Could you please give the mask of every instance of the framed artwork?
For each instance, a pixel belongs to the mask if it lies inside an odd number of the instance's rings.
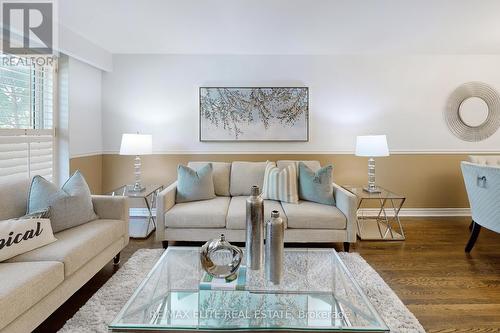
[[[309,140],[309,96],[307,87],[200,87],[199,91],[200,113],[199,133],[201,142],[220,141],[300,141],[305,142]]]

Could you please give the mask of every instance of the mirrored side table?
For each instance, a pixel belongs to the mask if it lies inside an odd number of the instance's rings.
[[[165,187],[162,185],[149,185],[145,186],[145,190],[138,192],[133,192],[133,185],[124,185],[106,194],[114,196],[125,196],[129,198],[129,202],[143,201],[145,207],[136,208],[134,207],[129,210],[130,219],[129,224],[129,236],[133,238],[148,238],[150,234],[154,232],[156,228],[156,200],[158,193]]]
[[[394,241],[405,240],[405,234],[399,216],[400,211],[406,199],[405,197],[386,189],[380,187],[381,193],[371,193],[364,191],[362,186],[346,185],[341,186],[358,197],[357,215],[357,227],[360,240],[392,240]],[[377,209],[375,214],[365,214],[364,208],[373,208]]]

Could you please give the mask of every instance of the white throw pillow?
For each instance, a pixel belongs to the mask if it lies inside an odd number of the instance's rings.
[[[30,218],[26,219],[15,219],[0,221],[0,262],[21,254],[54,242],[56,239],[53,234],[50,219],[40,218]]]
[[[299,198],[298,197],[297,172],[295,165],[290,165],[280,170],[274,162],[268,162],[266,166],[263,185],[262,195],[263,199],[276,200],[291,203],[298,203]]]

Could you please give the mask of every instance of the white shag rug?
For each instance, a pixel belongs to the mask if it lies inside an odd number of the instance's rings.
[[[163,252],[163,249],[141,249],[136,252],[87,302],[65,325],[59,332],[61,333],[74,332],[83,333],[87,332],[100,333],[108,332],[107,326],[111,322],[122,307],[128,300]],[[397,296],[370,265],[358,253],[338,253],[363,290],[392,332],[419,333],[425,331],[414,315],[408,310]]]

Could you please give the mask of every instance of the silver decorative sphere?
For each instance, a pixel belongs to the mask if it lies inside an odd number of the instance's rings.
[[[238,247],[231,244],[225,240],[224,234],[222,234],[219,239],[213,239],[207,242],[201,247],[200,258],[201,264],[204,270],[209,274],[217,278],[226,278],[234,276],[238,269],[241,263],[243,254],[242,250]],[[229,252],[230,257],[226,264],[216,264],[214,261],[214,257],[218,257],[217,252],[219,252],[219,260],[222,254],[227,255]]]

